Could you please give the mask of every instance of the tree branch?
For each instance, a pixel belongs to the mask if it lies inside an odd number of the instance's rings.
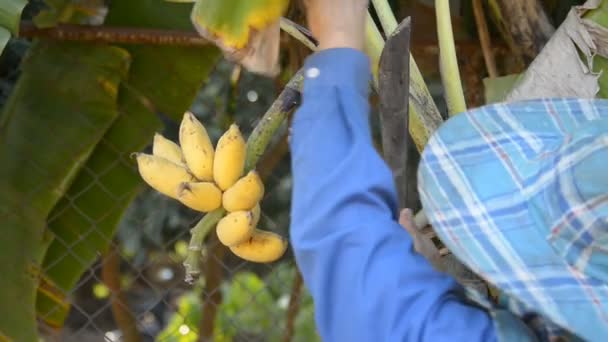
[[[292,341],[295,330],[295,322],[300,306],[300,301],[301,293],[303,282],[302,276],[297,266],[292,287],[287,314],[287,319],[285,333],[283,337],[283,342],[288,342]]]
[[[222,301],[221,285],[224,277],[224,271],[222,265],[222,261],[228,248],[221,244],[216,234],[211,234],[208,241],[210,250],[205,262],[205,287],[200,299],[203,303],[202,314],[202,318],[199,324],[199,341],[204,342],[213,341],[215,322],[216,316]]]
[[[116,245],[112,243],[110,248],[103,257],[101,273],[103,282],[111,291],[111,307],[114,319],[124,336],[124,341],[129,342],[138,342],[143,340],[137,328],[137,324],[135,318],[129,309],[125,293],[121,290],[120,277],[120,259]]]
[[[491,78],[495,78],[499,76],[498,75],[495,59],[492,49],[491,40],[482,2],[481,0],[473,0],[473,10],[475,18],[479,39],[483,54],[488,74]]]

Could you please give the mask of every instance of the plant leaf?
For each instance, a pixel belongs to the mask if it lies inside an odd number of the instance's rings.
[[[3,50],[10,38],[10,33],[17,35],[19,30],[19,24],[21,16],[22,11],[26,4],[27,4],[27,0],[3,0],[0,9],[0,55],[3,51]]]
[[[19,29],[19,25],[21,14],[23,9],[27,3],[27,0],[2,0],[2,6],[0,6],[0,26],[5,28],[17,36]]]
[[[520,74],[514,74],[493,78],[483,78],[485,100],[486,104],[494,103],[503,101],[507,95],[514,87],[521,76]]]
[[[45,235],[46,217],[68,187],[91,152],[118,114],[116,103],[119,83],[126,78],[129,61],[128,53],[120,48],[99,45],[91,46],[40,41],[33,44],[21,65],[22,73],[4,109],[0,123],[0,220],[4,235],[0,241],[0,267],[2,275],[0,279],[0,336],[16,341],[37,341],[37,327],[34,313],[35,297],[41,261],[49,238]]]
[[[8,42],[10,40],[11,36],[10,32],[5,28],[4,27],[0,27],[0,55]]]
[[[68,192],[49,217],[49,229],[57,236],[49,248],[44,260],[45,286],[40,288],[37,306],[38,315],[49,325],[55,327],[62,326],[69,309],[69,303],[63,298],[74,286],[82,274],[108,246],[126,209],[143,184],[129,156],[134,151],[141,150],[152,141],[153,133],[163,127],[156,114],[142,103],[141,96],[145,97],[145,103],[177,120],[189,108],[200,85],[204,82],[220,56],[219,50],[212,45],[199,48],[167,46],[150,46],[130,45],[124,47],[133,55],[128,85],[120,88],[119,107],[120,115],[86,164],[86,172],[81,172]],[[107,25],[138,27],[153,27],[161,29],[192,29],[188,18],[192,5],[168,3],[161,0],[112,1],[106,21]]]
[[[268,75],[275,75],[278,71],[279,36],[279,19],[287,8],[289,0],[197,0],[192,11],[191,19],[199,34],[219,46],[228,58],[240,63],[250,71]]]

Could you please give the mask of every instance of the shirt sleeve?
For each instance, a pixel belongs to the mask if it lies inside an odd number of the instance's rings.
[[[319,333],[324,341],[491,341],[496,339],[494,326],[488,312],[465,302],[462,290],[452,278],[435,270],[425,259],[414,251],[412,239],[397,221],[396,194],[390,170],[373,147],[368,118],[369,113],[368,93],[370,77],[369,61],[366,55],[354,49],[340,48],[321,51],[306,60],[302,107],[295,113],[290,146],[292,157],[293,187],[290,237],[296,260],[315,303],[315,318]]]

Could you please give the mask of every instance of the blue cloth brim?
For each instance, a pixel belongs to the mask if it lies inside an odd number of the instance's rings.
[[[552,163],[559,159],[565,147],[579,131],[599,123],[606,124],[608,120],[608,100],[541,99],[521,102],[489,105],[457,115],[442,125],[430,140],[423,153],[418,173],[419,189],[424,210],[441,240],[460,260],[486,280],[521,302],[531,311],[542,315],[558,325],[587,340],[604,340],[608,335],[608,287],[606,283],[572,264],[555,243],[550,242],[550,227],[545,224],[548,216],[560,214],[557,209],[546,203],[548,197],[562,179],[550,177]]]

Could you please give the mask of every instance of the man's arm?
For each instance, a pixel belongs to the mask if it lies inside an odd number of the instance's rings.
[[[291,146],[294,183],[291,238],[297,261],[315,303],[316,319],[320,334],[326,341],[479,340],[494,340],[494,331],[489,315],[480,309],[464,304],[460,288],[451,278],[434,270],[426,260],[414,251],[412,240],[396,221],[396,195],[390,170],[373,148],[368,119],[369,60],[362,52],[367,0],[308,0],[308,20],[312,31],[319,39],[321,51],[307,59],[302,104],[293,121]]]
[[[306,284],[314,299],[319,332],[325,341],[357,341],[450,340],[485,341],[495,339],[491,318],[485,311],[463,303],[459,287],[450,277],[434,270],[426,260],[415,252],[410,235],[396,222],[396,195],[390,170],[373,148],[368,121],[368,86],[370,71],[368,58],[358,50],[347,48],[331,48],[315,54],[306,61],[305,72],[306,76],[303,93],[303,104],[294,117],[291,145],[294,186],[292,209],[291,241]]]

